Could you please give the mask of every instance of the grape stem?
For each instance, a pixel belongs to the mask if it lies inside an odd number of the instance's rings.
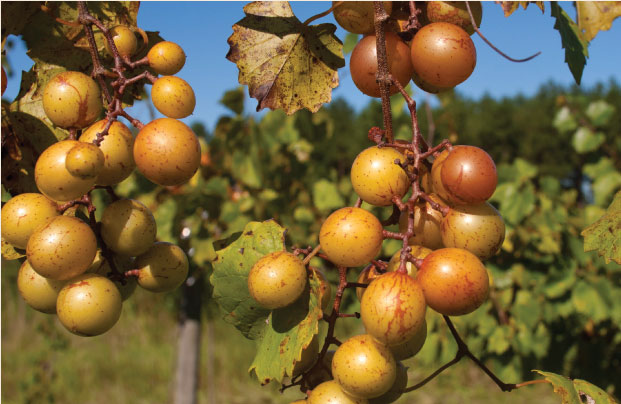
[[[307,26],[312,22],[318,19],[330,14],[333,10],[340,6],[345,1],[337,1],[339,2],[335,2],[333,6],[327,10],[321,13],[315,15],[309,18],[305,21],[304,21],[303,25]]]
[[[379,84],[384,124],[385,135],[388,142],[391,143],[394,141],[393,133],[391,107],[389,95],[390,85],[392,81],[389,75],[386,47],[385,34],[385,24],[389,17],[384,8],[382,1],[374,1],[374,24],[376,39],[377,58],[378,62],[378,68],[376,76],[376,80]]]

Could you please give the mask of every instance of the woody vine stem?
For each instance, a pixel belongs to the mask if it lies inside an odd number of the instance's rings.
[[[402,240],[403,245],[397,272],[407,273],[407,262],[413,263],[418,269],[423,261],[412,256],[408,241],[414,234],[414,208],[417,203],[424,202],[445,216],[449,210],[436,202],[420,187],[420,178],[424,170],[430,170],[429,157],[434,156],[444,149],[451,149],[452,145],[446,139],[433,148],[424,141],[418,122],[416,102],[390,73],[388,67],[385,38],[385,26],[389,17],[381,1],[374,1],[374,23],[376,38],[378,69],[376,80],[379,83],[383,116],[384,130],[376,127],[370,129],[368,137],[380,147],[392,147],[401,151],[406,157],[406,161],[395,160],[395,163],[404,169],[411,181],[412,193],[406,202],[396,197],[393,200],[393,214],[381,223],[385,225],[396,224],[402,211],[408,214],[407,230],[403,233],[383,231],[383,237]],[[323,320],[328,323],[327,335],[315,365],[306,372],[292,379],[291,383],[282,387],[281,391],[299,385],[302,391],[307,391],[312,387],[311,375],[321,371],[330,371],[323,360],[330,346],[342,344],[334,335],[336,320],[345,317],[360,317],[359,313],[347,314],[340,311],[341,302],[345,289],[368,286],[366,284],[347,282],[347,268],[338,266],[339,282],[331,313],[324,315]],[[484,373],[488,375],[502,391],[510,391],[523,386],[546,381],[536,381],[513,384],[503,382],[479,359],[471,351],[456,329],[450,318],[444,314],[443,318],[457,345],[457,352],[455,357],[419,382],[406,388],[404,392],[413,391],[423,386],[447,369],[466,357],[470,358]],[[393,134],[391,109],[389,95],[391,86],[395,86],[404,98],[411,115],[412,139],[410,143],[396,143]],[[412,32],[421,27],[417,20],[418,12],[414,1],[409,1],[411,14],[408,26]],[[315,255],[327,259],[324,255],[319,253],[320,245],[315,248],[295,249],[294,253],[306,253],[305,264]],[[380,273],[386,271],[386,264],[379,261],[372,261],[371,265]],[[355,206],[359,207],[362,200],[358,199]],[[481,35],[477,27],[476,32]]]

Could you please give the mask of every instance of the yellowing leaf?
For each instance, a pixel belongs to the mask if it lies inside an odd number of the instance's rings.
[[[9,260],[13,260],[21,258],[25,256],[25,252],[24,250],[20,250],[18,251],[14,246],[2,239],[1,242],[1,254],[4,259]]]
[[[537,5],[541,10],[543,14],[544,10],[544,1],[503,1],[500,3],[506,17],[510,16],[513,12],[517,10],[520,5],[525,9],[532,3]]]
[[[618,191],[611,205],[607,210],[605,215],[596,222],[584,229],[581,234],[585,238],[584,245],[584,251],[590,251],[597,250],[599,255],[604,257],[607,263],[612,260],[621,265],[621,191]]]
[[[610,29],[614,19],[621,16],[621,2],[617,1],[579,1],[575,3],[577,8],[578,22],[579,28],[584,31],[586,39],[590,41],[596,36],[599,31],[605,31]]]
[[[226,58],[237,64],[239,71],[239,84],[248,84],[250,96],[258,100],[257,111],[265,108],[282,109],[289,115],[304,107],[314,113],[325,103],[331,101],[331,90],[339,85],[337,69],[344,66],[342,43],[334,34],[336,27],[330,23],[313,26],[305,26],[294,15],[288,2],[284,1],[250,3],[244,7],[246,17],[233,26],[233,33],[228,40],[230,48]]]

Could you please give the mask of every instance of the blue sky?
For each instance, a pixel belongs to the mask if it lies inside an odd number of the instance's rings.
[[[551,80],[561,84],[573,84],[573,78],[565,62],[559,32],[553,29],[554,20],[550,15],[549,2],[545,2],[546,10],[544,14],[536,7],[531,5],[527,10],[520,9],[506,19],[499,5],[487,1],[483,6],[482,32],[498,47],[511,56],[520,58],[542,50],[542,55],[527,63],[511,63],[493,51],[475,34],[472,38],[475,43],[478,58],[475,70],[471,77],[456,88],[467,97],[478,98],[485,94],[495,97],[511,96],[520,93],[528,96],[534,94],[541,84]],[[138,24],[143,30],[158,31],[163,38],[176,42],[184,48],[187,56],[186,65],[178,75],[190,83],[196,93],[197,103],[194,115],[183,120],[188,123],[198,120],[204,122],[211,131],[219,116],[227,112],[218,102],[224,91],[238,86],[236,66],[224,58],[229,48],[226,41],[232,32],[232,25],[244,16],[242,9],[245,2],[142,2],[138,16]],[[600,32],[589,47],[590,57],[583,73],[582,86],[589,87],[599,82],[605,82],[613,78],[621,83],[621,55],[619,44],[621,40],[621,19],[616,19],[610,31]],[[357,109],[362,108],[371,99],[358,91],[353,84],[347,66],[339,71],[340,86],[333,91],[333,97],[343,97]],[[331,2],[291,2],[294,13],[301,21],[330,7]],[[8,56],[15,70],[28,70],[32,64],[22,45],[11,50]],[[14,75],[10,80],[5,97],[11,99],[17,94],[19,86],[19,75]],[[146,107],[138,105],[127,111],[144,121],[149,119]],[[571,3],[562,3],[563,7],[574,18],[575,12]],[[250,98],[247,102],[247,111],[255,111],[256,101]],[[335,22],[330,14],[314,23]],[[336,34],[342,40],[345,36],[345,32],[339,27]],[[416,92],[417,99],[424,97],[424,93]]]

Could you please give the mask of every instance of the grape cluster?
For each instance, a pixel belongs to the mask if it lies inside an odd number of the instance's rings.
[[[366,334],[353,336],[339,345],[336,351],[326,351],[326,346],[336,342],[328,337],[325,342],[320,364],[312,365],[309,354],[317,361],[315,341],[302,351],[304,366],[308,398],[297,403],[389,403],[398,399],[407,385],[407,368],[400,362],[414,356],[423,348],[427,334],[426,312],[428,307],[444,316],[458,316],[473,312],[487,300],[490,288],[488,272],[482,261],[495,255],[504,241],[505,229],[503,219],[495,208],[487,202],[498,184],[495,163],[485,151],[477,147],[451,144],[446,141],[424,153],[414,130],[413,141],[384,142],[376,139],[377,145],[364,150],[356,157],[351,168],[351,182],[360,202],[354,207],[344,207],[332,213],[323,223],[318,234],[323,257],[338,267],[340,274],[348,268],[363,267],[355,285],[349,286],[342,278],[339,291],[354,286],[360,303],[360,315]],[[404,86],[412,79],[423,88],[448,89],[464,81],[472,73],[476,60],[476,52],[469,36],[474,30],[464,6],[455,2],[432,2],[423,4],[418,20],[421,25],[408,46],[397,30],[385,34],[387,63],[393,80]],[[287,252],[278,252],[263,257],[253,266],[248,280],[250,293],[261,306],[272,309],[294,304],[304,288],[307,274],[302,260]],[[348,31],[365,35],[352,52],[350,68],[354,82],[363,93],[376,97],[380,95],[376,76],[378,65],[374,27],[373,2],[344,2],[333,9],[337,22]],[[377,207],[394,206],[401,214],[392,221],[399,224],[399,233],[388,232],[374,214],[360,207],[363,201]],[[401,239],[405,245],[386,262],[376,260],[385,238]],[[384,2],[385,9],[400,28],[408,25],[399,21],[403,4]],[[480,4],[473,3],[473,14],[480,24]],[[334,318],[340,302],[335,302],[333,314],[327,318]],[[389,88],[392,95],[399,90],[394,85]],[[295,285],[296,295],[288,292]]]
[[[108,56],[119,59],[129,67],[147,66],[151,69],[133,81],[145,78],[153,83],[151,95],[154,106],[167,118],[157,119],[145,125],[137,124],[139,131],[135,138],[129,128],[117,119],[125,86],[112,83],[115,98],[108,99],[106,118],[98,120],[104,107],[100,85],[92,78],[78,71],[61,72],[50,79],[43,90],[42,101],[45,114],[53,124],[69,131],[69,138],[51,145],[41,153],[35,164],[34,177],[39,193],[24,193],[13,197],[2,208],[2,239],[17,249],[25,249],[26,260],[22,264],[17,277],[18,289],[25,301],[37,311],[57,315],[61,323],[72,333],[82,336],[92,336],[104,333],[117,322],[121,314],[123,301],[130,297],[137,285],[150,292],[166,292],[174,290],[184,282],[189,270],[188,258],[182,249],[174,244],[157,241],[157,225],[149,208],[137,200],[117,198],[112,187],[129,177],[136,168],[148,179],[160,185],[178,185],[188,181],[197,171],[201,158],[198,139],[191,129],[178,119],[192,115],[195,105],[194,91],[185,81],[174,76],[185,64],[185,54],[180,46],[171,42],[160,42],[151,47],[146,57],[135,62],[130,62],[138,47],[138,40],[133,30],[125,26],[110,28],[105,45]],[[101,220],[97,222],[89,192],[96,187],[107,188],[113,199],[103,210]],[[83,220],[69,207],[85,205],[90,220]],[[158,78],[152,72],[165,75]]]

